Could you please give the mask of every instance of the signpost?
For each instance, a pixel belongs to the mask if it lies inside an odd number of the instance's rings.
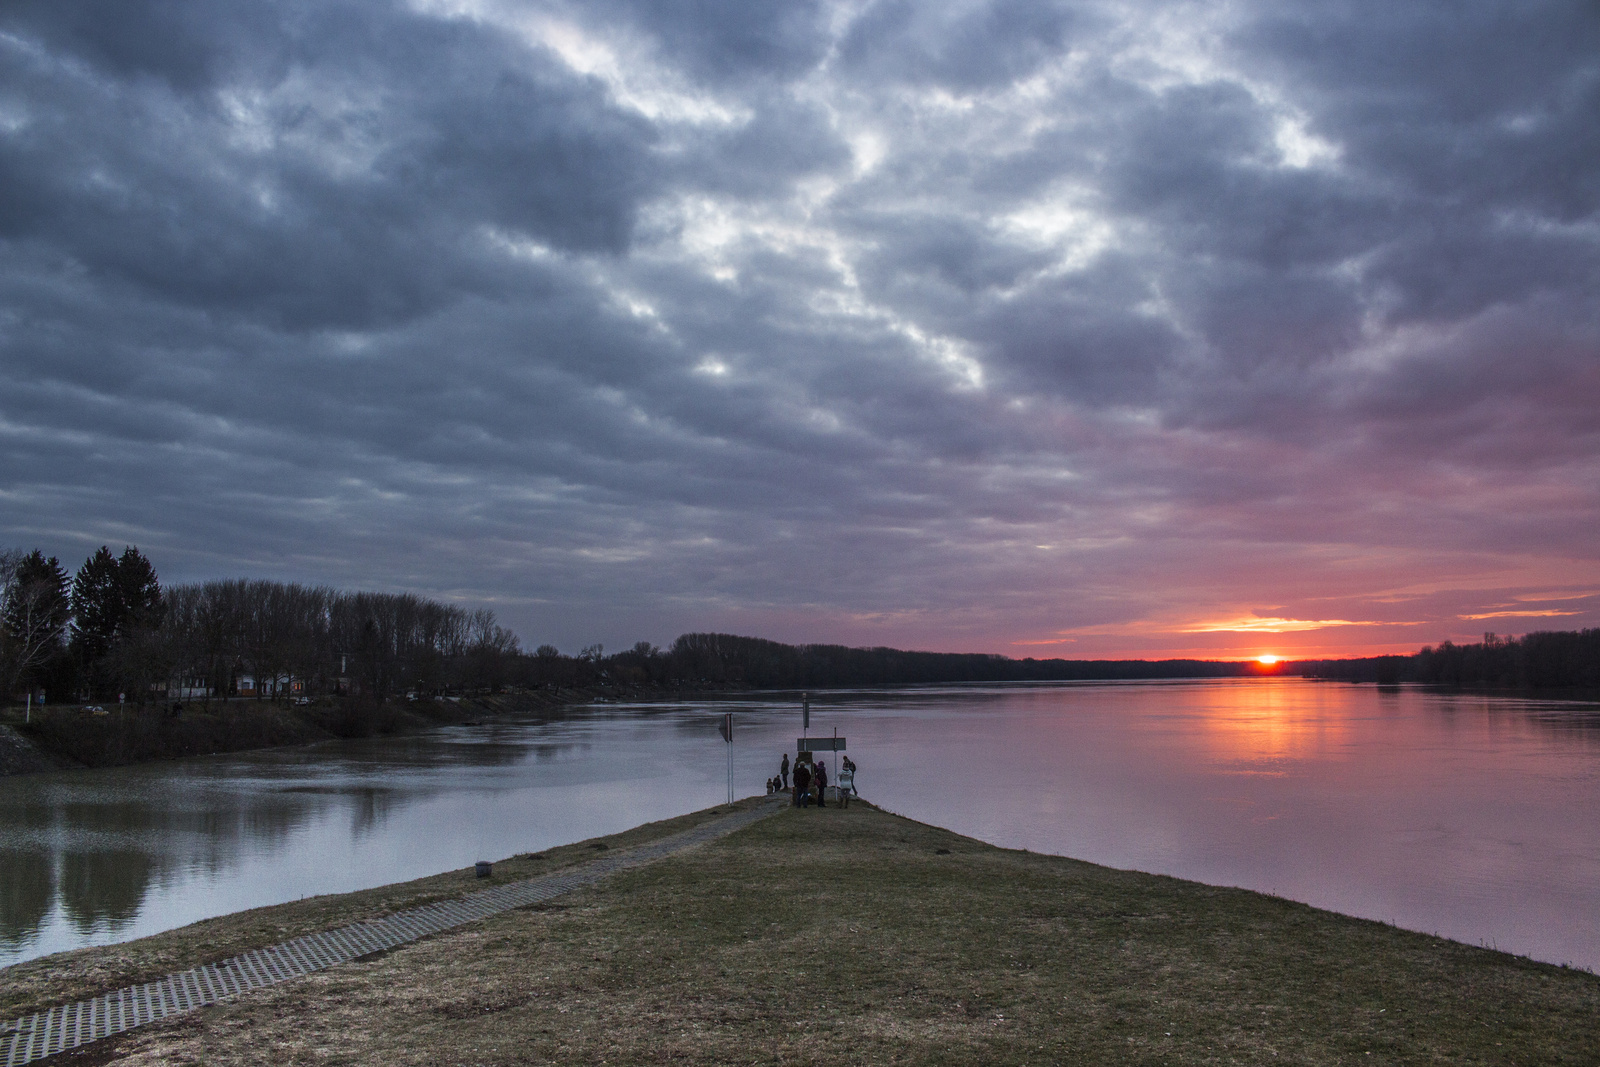
[[[733,736],[733,716],[731,712],[724,714],[719,724],[719,730],[727,746],[727,782],[728,802],[731,806],[734,802],[733,767],[731,743]]]
[[[835,728],[835,736],[828,738],[805,738],[797,739],[797,748],[799,752],[804,753],[832,752],[836,753],[847,750],[846,738],[838,736]],[[837,756],[835,756],[833,776],[831,781],[837,783]]]

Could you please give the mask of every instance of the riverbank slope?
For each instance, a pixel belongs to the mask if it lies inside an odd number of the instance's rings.
[[[958,1063],[1594,1063],[1599,1056],[1600,978],[1340,915],[1271,897],[994,847],[858,804],[847,810],[785,810],[733,835],[528,910],[517,911],[84,1049],[71,1063],[364,1064],[662,1063],[933,1064]],[[142,950],[139,943],[40,960],[0,974],[0,1000],[9,981],[28,979],[30,1002],[76,975]],[[358,894],[249,912],[259,935],[295,929],[311,905],[328,925],[371,914],[375,898]],[[163,935],[163,966],[189,966],[239,949],[215,945],[223,919]],[[465,871],[441,877],[434,891],[474,886]],[[576,862],[588,846],[570,846],[561,862]]]

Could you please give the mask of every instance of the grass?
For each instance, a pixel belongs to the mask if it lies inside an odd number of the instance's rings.
[[[88,1049],[73,1062],[148,1064],[417,1065],[564,1063],[892,1064],[1047,1063],[1168,1064],[1592,1064],[1600,1060],[1600,978],[1318,910],[1272,897],[997,848],[856,804],[847,810],[786,810],[738,833],[532,909],[518,911],[259,993]]]

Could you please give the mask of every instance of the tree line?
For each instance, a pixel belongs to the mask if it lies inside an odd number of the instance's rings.
[[[151,562],[131,545],[118,555],[101,546],[69,580],[58,559],[39,552],[0,552],[0,697],[30,692],[55,703],[74,699],[163,701],[173,696],[199,700],[247,693],[259,697],[359,692],[381,699],[400,692],[435,693],[454,688],[499,688],[512,679],[519,651],[517,636],[498,624],[491,610],[469,610],[409,594],[353,592],[265,580],[221,580],[163,588]]]
[[[671,675],[688,682],[698,681],[761,688],[832,688],[841,686],[978,682],[1157,679],[1243,676],[1257,672],[1255,663],[1191,660],[1115,660],[1015,659],[995,654],[922,652],[880,647],[862,648],[828,644],[790,645],[764,639],[713,633],[690,633],[679,637],[665,655]]]
[[[1449,641],[1424,648],[1414,655],[1327,661],[1310,661],[1293,665],[1295,671],[1307,676],[1348,681],[1388,683],[1412,682],[1455,688],[1561,689],[1600,690],[1600,628],[1577,631],[1543,631],[1512,638],[1487,632],[1482,642],[1458,645]]]

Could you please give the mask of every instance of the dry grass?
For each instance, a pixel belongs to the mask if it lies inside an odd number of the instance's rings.
[[[623,875],[539,909],[520,911],[129,1035],[113,1054],[130,1064],[427,1065],[551,1063],[924,1064],[1005,1063],[1593,1064],[1600,1060],[1600,979],[1258,895],[995,848],[858,805],[848,810],[785,811],[731,837]]]
[[[226,915],[124,944],[70,951],[21,963],[0,971],[0,1021],[7,1021],[56,1004],[78,1000],[310,933],[481,890],[495,884],[523,880],[593,859],[601,845],[622,850],[674,833],[729,812],[726,806],[637,827],[626,832],[495,862],[491,879],[479,880],[472,867],[348,894],[323,896]]]

